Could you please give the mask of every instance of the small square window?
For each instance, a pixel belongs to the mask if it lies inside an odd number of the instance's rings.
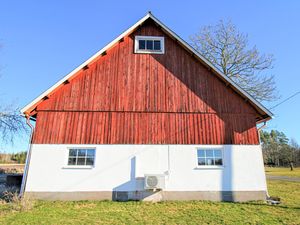
[[[157,54],[164,54],[164,37],[148,36],[136,36],[135,39],[135,53],[140,53]]]
[[[222,154],[222,150],[220,149],[197,149],[198,165],[201,166],[222,166],[223,164]]]
[[[68,164],[68,165],[73,166],[92,166],[94,165],[95,155],[95,149],[69,149]]]

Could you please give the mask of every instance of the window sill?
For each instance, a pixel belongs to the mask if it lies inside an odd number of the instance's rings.
[[[138,54],[164,54],[164,52],[162,51],[154,51],[140,50],[136,50],[135,53]]]
[[[198,170],[213,169],[224,169],[224,166],[198,166],[193,169]]]
[[[92,169],[95,167],[93,166],[66,166],[62,167],[62,169]]]

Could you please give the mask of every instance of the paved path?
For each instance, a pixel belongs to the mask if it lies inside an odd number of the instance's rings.
[[[300,182],[300,178],[298,177],[281,176],[268,175],[267,174],[267,179],[274,180],[278,180],[289,181],[293,181]]]

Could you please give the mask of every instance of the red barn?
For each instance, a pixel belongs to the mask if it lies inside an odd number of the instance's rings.
[[[118,200],[141,199],[149,200],[190,199],[229,200],[237,201],[265,199],[266,193],[266,186],[262,155],[256,124],[271,119],[272,114],[252,97],[217,69],[190,46],[150,13],[149,13],[117,38],[21,110],[28,119],[36,119],[23,187],[26,194],[43,199],[114,199]]]

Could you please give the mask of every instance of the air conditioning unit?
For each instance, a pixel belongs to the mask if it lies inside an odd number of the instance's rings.
[[[165,175],[161,174],[145,174],[145,178],[144,187],[146,189],[153,189],[151,190],[160,189],[164,189],[165,187]]]

